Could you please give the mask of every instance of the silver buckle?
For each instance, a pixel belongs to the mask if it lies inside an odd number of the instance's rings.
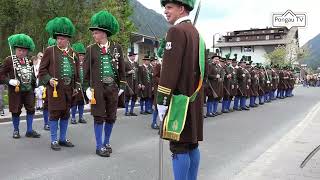
[[[114,83],[114,79],[111,77],[103,77],[102,80],[104,84],[113,84]]]
[[[68,85],[71,84],[71,78],[67,77],[64,77],[63,79],[64,85]]]

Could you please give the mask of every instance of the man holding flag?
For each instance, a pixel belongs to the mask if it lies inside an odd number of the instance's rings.
[[[194,9],[195,0],[161,0],[161,4],[165,7],[165,14],[169,23],[173,25],[167,33],[166,44],[164,52],[162,68],[157,95],[157,104],[160,120],[164,122],[161,131],[161,137],[170,141],[170,151],[174,154],[172,155],[173,171],[175,180],[196,180],[200,161],[200,152],[198,146],[198,142],[203,140],[203,108],[204,96],[202,87],[202,83],[204,75],[205,63],[205,45],[197,30],[192,23],[189,17],[189,13]]]

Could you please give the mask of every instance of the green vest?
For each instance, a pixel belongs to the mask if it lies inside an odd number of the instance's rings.
[[[61,79],[62,78],[66,77],[71,79],[72,78],[74,73],[74,69],[72,64],[68,58],[67,56],[62,56],[61,68],[60,67],[61,73],[60,71],[61,75]]]
[[[32,85],[31,85],[33,77],[32,79],[32,71],[29,71],[31,72],[20,74],[18,74],[18,79],[20,82],[20,90],[21,92],[25,92],[32,91]],[[21,65],[21,69],[22,69],[26,68],[25,69],[29,68],[29,69],[33,67],[29,66],[31,67],[27,67],[30,65],[25,64],[23,65]],[[26,79],[24,77],[30,78],[30,82],[28,83],[23,83],[22,79]]]
[[[113,66],[112,65],[112,57],[110,55],[106,54],[107,55],[101,55],[100,59],[101,65],[100,67],[101,73],[102,78],[110,77],[114,78],[115,76],[115,72],[114,72],[115,70]]]

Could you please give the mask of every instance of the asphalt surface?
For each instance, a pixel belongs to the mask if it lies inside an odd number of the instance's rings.
[[[23,136],[17,140],[12,138],[12,125],[8,123],[0,124],[0,179],[87,179],[97,180],[101,179],[108,180],[158,180],[158,145],[159,141],[157,131],[150,129],[151,115],[140,115],[136,117],[123,117],[123,110],[118,110],[118,119],[114,127],[111,142],[114,151],[109,158],[98,157],[95,153],[95,143],[91,116],[87,113],[86,118],[90,123],[69,126],[68,136],[77,147],[71,148],[64,148],[59,152],[51,151],[49,147],[49,132],[42,130],[43,122],[39,120],[35,122],[35,127],[43,136],[39,139],[29,139]],[[250,163],[256,159],[283,136],[299,123],[320,99],[319,94],[320,88],[306,88],[298,87],[295,91],[295,97],[275,101],[246,112],[235,112],[212,118],[205,119],[204,132],[205,141],[200,143],[201,161],[198,180],[217,180],[231,179]],[[164,148],[164,180],[172,180],[170,153],[166,142]],[[25,128],[25,122],[20,123],[20,134],[24,136]]]

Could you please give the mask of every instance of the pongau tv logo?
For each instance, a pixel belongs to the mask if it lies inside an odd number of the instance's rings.
[[[274,27],[286,27],[290,29],[292,27],[306,27],[307,21],[307,17],[305,13],[294,13],[290,10],[287,10],[286,12],[282,14],[280,13],[274,13],[273,16],[272,22]]]

